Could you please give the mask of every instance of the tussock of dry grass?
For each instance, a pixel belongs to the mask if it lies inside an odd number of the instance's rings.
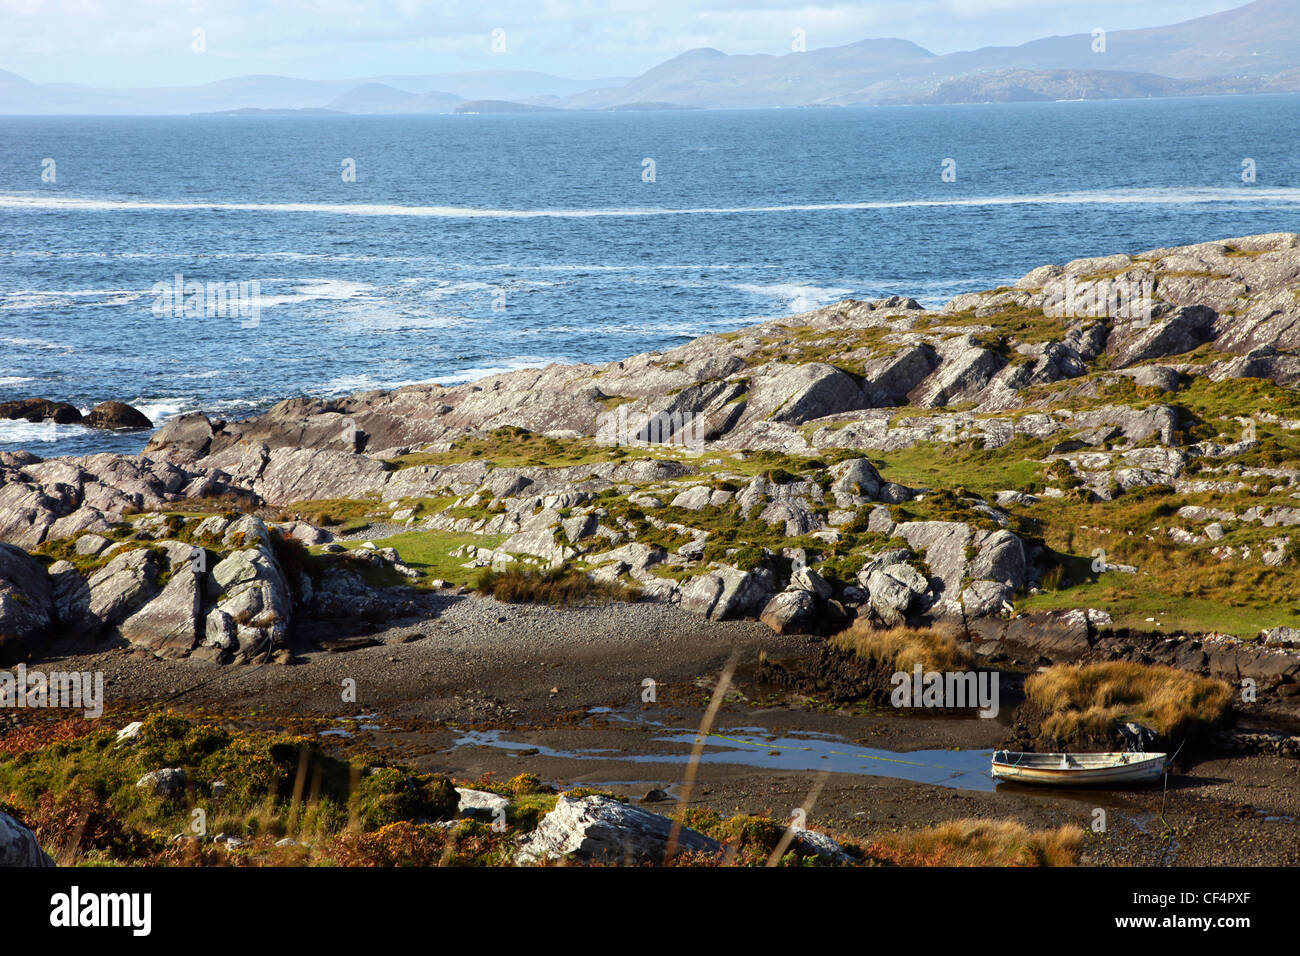
[[[1056,665],[1030,678],[1025,685],[1027,697],[1046,712],[1041,732],[1047,737],[1068,738],[1080,734],[1107,734],[1119,721],[1132,720],[1147,724],[1168,737],[1198,725],[1210,725],[1221,719],[1233,693],[1226,683],[1166,666],[1151,666],[1128,662],[1112,662],[1082,666]]]
[[[894,666],[898,671],[912,671],[918,662],[927,671],[957,671],[969,669],[972,662],[970,655],[960,649],[956,636],[940,628],[915,629],[902,627],[876,631],[860,621],[831,639],[832,646],[842,650],[849,651],[866,660],[883,662]]]
[[[1084,831],[1077,826],[1069,825],[1053,830],[1031,830],[1018,822],[959,819],[918,830],[888,834],[873,840],[868,851],[871,856],[884,862],[905,866],[1071,866],[1077,864]]]
[[[499,571],[485,569],[476,582],[476,591],[506,603],[538,603],[554,605],[570,605],[598,601],[620,601],[635,602],[641,597],[640,589],[619,583],[594,581],[580,570],[569,568],[557,568],[544,571],[512,569]]]

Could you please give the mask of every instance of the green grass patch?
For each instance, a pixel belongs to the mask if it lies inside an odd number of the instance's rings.
[[[461,567],[470,559],[463,557],[452,557],[450,553],[466,545],[494,549],[506,539],[506,535],[484,535],[426,530],[415,530],[373,540],[377,548],[394,548],[402,563],[421,573],[419,579],[411,579],[390,570],[366,569],[370,581],[383,586],[404,585],[422,586],[435,579],[442,579],[453,585],[462,586],[470,584],[477,575],[477,570]],[[340,542],[349,551],[359,551],[364,541]],[[325,554],[319,556],[327,560],[333,556]]]

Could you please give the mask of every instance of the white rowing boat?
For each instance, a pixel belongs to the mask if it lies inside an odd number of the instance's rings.
[[[993,754],[992,774],[995,779],[1035,785],[1058,786],[1080,786],[1134,784],[1158,780],[1166,770],[1170,757],[1164,753],[1103,753],[1081,754],[1055,753],[1029,753],[998,751]]]

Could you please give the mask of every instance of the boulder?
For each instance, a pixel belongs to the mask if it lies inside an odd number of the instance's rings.
[[[668,818],[605,796],[593,795],[575,799],[561,794],[554,809],[543,817],[536,829],[521,840],[513,858],[517,866],[561,858],[616,863],[664,860],[673,823]],[[679,827],[676,844],[678,852],[720,853],[721,847],[717,841],[687,827]]]
[[[811,593],[820,600],[830,599],[832,592],[831,585],[816,571],[805,565],[794,571],[791,577],[790,585],[792,589]]]
[[[960,592],[967,574],[967,547],[971,542],[973,534],[971,527],[961,522],[937,521],[906,522],[898,526],[895,533],[906,541],[913,550],[924,555],[924,560],[932,578],[939,579],[938,597],[945,600],[954,599]]]
[[[906,616],[918,599],[927,593],[929,586],[925,578],[907,563],[887,565],[869,573],[866,584],[869,606],[886,626],[896,626],[904,623]]]
[[[1205,375],[1213,381],[1221,381],[1227,379],[1254,378],[1268,379],[1285,387],[1293,387],[1300,382],[1300,357],[1292,353],[1283,353],[1273,346],[1265,344],[1253,349],[1243,356],[1212,363],[1205,369]]]
[[[285,645],[293,614],[293,597],[291,589],[268,544],[259,542],[256,546],[234,551],[211,569],[206,587],[207,593],[217,599],[216,608],[233,621],[236,628],[239,661],[246,662],[268,655]],[[204,624],[203,645],[228,648],[229,623],[220,617],[213,619],[210,610]],[[241,541],[260,541],[265,529],[260,520],[253,518],[257,525],[244,532]]]
[[[799,424],[829,415],[865,407],[865,400],[861,389],[851,376],[833,366],[821,363],[807,363],[795,365],[771,364],[755,370],[753,383],[745,414],[746,421],[758,418],[782,423]]]
[[[1023,587],[1025,583],[1027,566],[1023,543],[1017,535],[1007,529],[981,535],[975,537],[976,555],[969,568],[969,575],[974,578],[1000,582],[1013,590]]]
[[[972,582],[961,592],[962,611],[969,617],[979,617],[998,614],[1011,609],[1011,600],[1015,591],[1003,582],[992,580],[977,580]]]
[[[113,401],[106,401],[95,406],[84,420],[84,424],[92,428],[111,429],[147,429],[153,427],[153,422],[137,409],[124,403]]]
[[[907,394],[918,386],[940,363],[940,357],[933,347],[927,344],[919,344],[901,348],[897,353],[868,360],[863,367],[863,391],[869,405],[873,407],[888,407],[907,404]]]
[[[79,633],[96,630],[100,623],[90,612],[91,593],[88,581],[70,561],[57,561],[48,570],[51,583],[55,617],[60,630],[66,633]]]
[[[238,648],[238,626],[232,616],[219,608],[214,608],[205,616],[201,646],[216,648],[224,652],[235,652]]]
[[[145,774],[135,783],[137,787],[159,796],[173,796],[183,791],[187,782],[187,774],[183,768],[163,768]]]
[[[817,858],[826,862],[843,865],[852,863],[853,859],[835,839],[826,834],[804,828],[800,828],[793,831],[792,847],[800,856]]]
[[[573,549],[557,542],[554,530],[549,527],[535,530],[523,531],[511,536],[499,546],[498,550],[508,553],[529,555],[541,558],[553,564],[559,564],[576,553]]]
[[[980,347],[973,336],[965,336],[953,343],[944,343],[941,353],[944,358],[942,364],[908,395],[911,404],[927,408],[940,407],[974,398],[1007,363],[1005,358],[997,352]]]
[[[1179,389],[1182,381],[1182,376],[1177,370],[1168,366],[1155,364],[1151,365],[1141,366],[1133,370],[1132,377],[1134,383],[1140,387],[1153,388],[1166,392],[1174,392]]]
[[[65,402],[55,402],[41,398],[31,398],[0,403],[0,419],[17,420],[24,420],[35,423],[40,422],[51,422],[59,424],[77,424],[83,421],[81,412],[74,406]]]
[[[850,459],[833,466],[829,470],[829,474],[832,479],[830,490],[834,496],[837,506],[844,508],[856,506],[879,500],[880,491],[884,483],[875,467],[866,458]]]
[[[189,413],[175,418],[164,424],[152,437],[145,450],[150,453],[158,452],[179,460],[194,460],[202,457],[208,453],[214,436],[214,426],[207,416],[200,413]]]
[[[863,589],[869,587],[867,583],[872,573],[890,565],[907,564],[913,553],[907,549],[892,549],[872,556],[857,573],[857,580]]]
[[[817,603],[812,593],[805,590],[792,590],[777,594],[766,605],[760,615],[760,620],[778,634],[789,634],[808,633],[815,628]]]
[[[89,578],[88,624],[118,625],[139,610],[159,592],[158,580],[163,568],[163,559],[160,553],[150,548],[136,548],[117,555]]]
[[[455,788],[459,798],[457,812],[462,817],[472,817],[481,812],[494,815],[500,812],[504,813],[509,804],[508,798],[493,792],[458,787]]]
[[[1262,637],[1266,644],[1290,647],[1300,647],[1300,629],[1287,626],[1279,626],[1262,632]]]
[[[747,572],[724,565],[714,571],[692,579],[681,587],[681,604],[684,609],[701,614],[712,620],[726,620],[738,618],[757,611],[765,605],[773,590],[770,570]]]
[[[12,664],[38,654],[43,648],[55,619],[55,613],[51,581],[41,563],[20,548],[0,543],[0,665]]]
[[[174,571],[160,593],[119,625],[120,635],[134,646],[148,650],[163,658],[184,657],[198,644],[202,601],[198,575],[192,572],[187,563]]]
[[[33,831],[6,813],[0,812],[0,867],[54,867],[54,862],[42,849]]]

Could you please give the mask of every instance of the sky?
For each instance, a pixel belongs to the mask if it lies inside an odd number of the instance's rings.
[[[1015,45],[1045,36],[1159,26],[1244,5],[1242,0],[941,0],[870,0],[853,3],[801,3],[791,0],[354,0],[0,0],[0,67],[36,82],[70,82],[106,87],[189,85],[248,74],[275,74],[322,80],[341,80],[368,76],[513,69],[535,70],[580,79],[632,76],[689,49],[706,46],[728,53],[785,53],[791,50],[795,30],[803,31],[807,49],[840,45],[865,38],[902,37],[938,54],[993,45]]]

